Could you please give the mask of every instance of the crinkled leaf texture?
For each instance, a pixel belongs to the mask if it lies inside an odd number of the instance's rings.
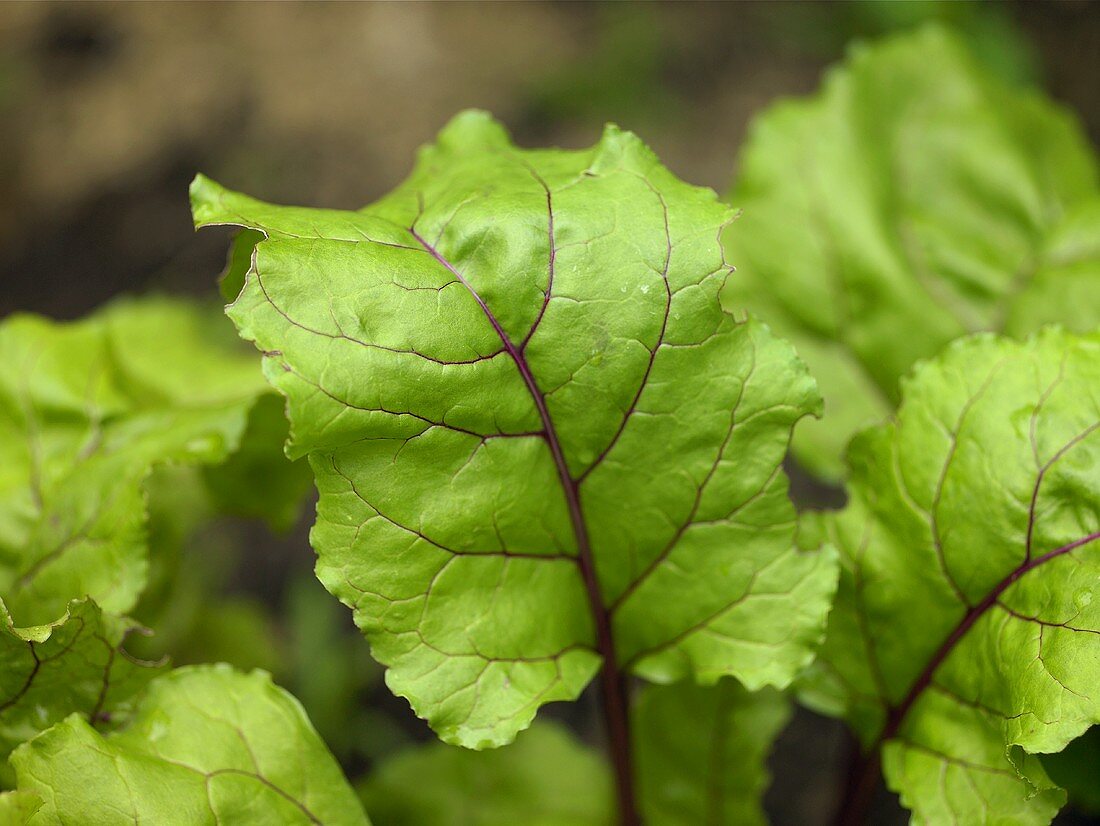
[[[90,599],[72,602],[63,618],[43,626],[16,628],[0,601],[0,757],[6,757],[15,746],[29,739],[75,711],[101,724],[118,721],[130,709],[130,701],[157,672],[156,668],[131,660],[121,649],[125,635],[132,627],[129,622],[106,615]]]
[[[729,281],[722,301],[731,309],[749,308],[792,341],[821,385],[827,415],[800,428],[792,445],[798,458],[809,470],[826,477],[841,477],[844,447],[858,428],[882,420],[896,405],[899,378],[919,359],[931,357],[960,334],[990,330],[1025,335],[1054,320],[1083,333],[1100,324],[1100,200],[1094,156],[1074,118],[1036,92],[1007,87],[980,67],[954,37],[937,28],[926,28],[854,50],[845,64],[829,73],[818,96],[778,104],[756,120],[740,159],[740,173],[730,198],[745,214],[724,233],[728,256],[737,264],[740,277]]]
[[[823,710],[846,717],[869,747],[881,748],[886,779],[921,823],[1046,823],[1065,798],[1048,780],[1034,754],[1058,751],[1100,719],[1100,362],[1100,334],[1079,337],[1051,327],[1020,344],[986,334],[960,340],[903,383],[903,400],[896,421],[861,434],[851,446],[850,505],[837,516],[824,518],[828,538],[841,550],[841,585],[824,646],[804,688],[805,700]]]
[[[247,355],[236,351],[212,317],[193,304],[165,299],[119,302],[81,322],[59,323],[28,315],[12,316],[0,324],[0,445],[0,593],[19,624],[49,623],[63,614],[70,600],[91,595],[104,610],[122,614],[133,606],[146,581],[146,512],[142,483],[154,464],[166,462],[210,463],[223,460],[238,444],[254,399],[264,391],[263,378]]]
[[[239,673],[224,665],[181,668],[151,683],[126,729],[104,736],[75,714],[19,748],[12,756],[20,792],[36,794],[44,803],[28,824],[140,822],[202,824],[227,823],[270,824],[367,824],[358,800],[298,703],[290,694],[272,684],[266,672]]]
[[[506,749],[475,752],[439,743],[412,748],[387,760],[370,775],[361,792],[368,813],[376,822],[390,826],[511,826],[522,823],[531,826],[611,826],[614,822],[610,773],[600,757],[582,745],[564,728],[540,720]]]
[[[390,684],[446,741],[478,748],[509,742],[546,701],[574,699],[593,676],[612,641],[620,667],[653,680],[740,678],[749,687],[786,684],[809,659],[834,587],[833,558],[791,549],[795,518],[781,465],[793,423],[820,406],[815,385],[790,347],[753,319],[740,321],[720,310],[717,293],[730,273],[717,238],[730,213],[712,193],[677,181],[636,137],[611,126],[589,151],[520,151],[486,114],[460,114],[422,154],[408,181],[360,213],[273,206],[233,193],[200,176],[191,189],[196,224],[235,224],[263,232],[242,292],[228,314],[264,354],[265,373],[289,402],[292,456],[308,454],[321,495],[313,540],[319,578],[354,611]]]
[[[790,702],[779,692],[768,688],[752,694],[728,677],[714,686],[704,687],[687,683],[646,687],[634,711],[636,756],[642,810],[647,824],[654,826],[695,826],[699,824],[737,824],[741,826],[762,826],[768,822],[760,801],[769,779],[764,765],[775,738],[790,717]]]

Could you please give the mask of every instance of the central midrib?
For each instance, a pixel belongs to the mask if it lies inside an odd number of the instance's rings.
[[[483,299],[458,270],[414,229],[409,229],[413,236],[438,262],[449,270],[466,288],[478,304],[498,335],[505,350],[514,362],[535,405],[543,427],[543,435],[548,445],[566,498],[571,521],[578,548],[578,559],[583,569],[586,565],[591,568],[596,591],[590,598],[594,598],[606,620],[607,616],[596,579],[587,529],[581,506],[578,487],[570,472],[552,419],[541,391],[524,355],[518,350]]]
[[[1026,560],[1005,577],[979,602],[970,608],[944,641],[912,684],[904,699],[888,710],[886,723],[872,750],[876,751],[887,741],[896,736],[908,712],[931,683],[935,673],[966,634],[987,611],[995,605],[1002,594],[1029,572],[1052,560],[1099,539],[1100,532],[1096,532],[1033,559]]]
[[[409,227],[410,234],[433,258],[459,280],[478,304],[500,339],[505,350],[513,361],[535,405],[543,427],[543,436],[549,448],[564,493],[577,546],[577,560],[595,626],[597,648],[602,658],[601,674],[611,756],[616,773],[622,820],[625,825],[637,822],[632,784],[631,746],[623,676],[620,669],[608,611],[604,603],[581,504],[577,482],[571,475],[551,416],[544,397],[525,357],[516,347],[484,300],[460,272],[430,243],[416,232],[415,227]]]

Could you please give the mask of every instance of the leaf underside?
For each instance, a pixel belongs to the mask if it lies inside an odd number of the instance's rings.
[[[390,684],[447,741],[477,748],[503,744],[529,724],[541,703],[576,698],[612,648],[620,668],[662,682],[691,676],[707,683],[731,673],[751,687],[786,684],[808,660],[833,588],[831,557],[791,549],[795,518],[780,465],[794,422],[820,407],[815,385],[791,349],[755,320],[738,321],[719,307],[718,292],[730,273],[717,238],[730,213],[711,193],[677,181],[636,137],[613,128],[589,151],[522,151],[483,113],[458,116],[422,154],[411,177],[383,200],[359,212],[271,206],[228,191],[200,176],[191,189],[196,225],[233,224],[262,232],[242,293],[228,311],[241,333],[263,352],[266,375],[288,399],[291,456],[308,455],[321,496],[312,537],[322,583],[353,610]]]
[[[1053,320],[1085,333],[1100,323],[1100,192],[1094,155],[1077,122],[1065,111],[1034,91],[1008,88],[977,64],[955,38],[934,27],[854,49],[845,65],[830,71],[818,96],[776,104],[754,122],[741,158],[739,178],[729,198],[745,214],[724,233],[728,256],[738,264],[740,278],[730,280],[722,297],[726,307],[756,312],[795,345],[822,387],[826,416],[799,429],[792,446],[798,459],[815,474],[836,479],[843,474],[843,449],[857,429],[884,419],[896,406],[899,380],[918,359],[931,357],[957,336],[982,330],[1024,335]]]
[[[714,686],[705,687],[682,683],[669,686],[647,686],[634,711],[634,733],[642,811],[647,823],[668,826],[707,824],[737,824],[741,826],[763,826],[768,822],[761,801],[768,782],[765,763],[775,738],[790,717],[790,703],[780,692],[770,689],[750,693],[728,677]]]
[[[1100,335],[1078,337],[1054,328],[1019,343],[984,335],[958,341],[903,383],[903,400],[896,422],[865,432],[852,443],[850,505],[836,517],[823,518],[824,535],[841,551],[841,584],[823,648],[803,687],[805,700],[823,710],[846,717],[870,748],[882,747],[885,777],[920,822],[1047,823],[1064,800],[1033,755],[1058,751],[1100,719],[1100,600],[1095,599],[1100,560]]]
[[[505,826],[520,822],[534,826],[609,826],[614,822],[610,772],[599,756],[577,742],[566,730],[539,720],[508,749],[476,752],[441,744],[414,747],[391,758],[373,771],[361,791],[367,810],[377,822],[395,826]],[[705,687],[683,682],[668,686],[647,685],[633,709],[633,739],[642,815],[647,823],[665,826],[708,824],[765,824],[766,819],[760,802],[767,780],[764,764],[774,738],[789,717],[790,704],[781,693],[769,688],[752,694],[727,677],[715,685]]]
[[[368,812],[376,822],[390,826],[508,826],[519,823],[531,826],[610,826],[613,822],[611,776],[601,756],[577,742],[566,729],[540,720],[506,749],[476,752],[440,743],[413,747],[385,761],[371,773],[361,792]]]

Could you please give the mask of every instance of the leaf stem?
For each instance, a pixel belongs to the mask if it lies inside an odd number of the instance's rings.
[[[834,826],[863,826],[879,785],[881,774],[880,752],[876,745],[868,754],[863,752],[858,741],[852,738],[848,770],[844,775],[845,785],[839,808],[833,822]]]
[[[578,483],[571,475],[544,398],[523,355],[505,338],[505,346],[513,358],[534,400],[544,426],[544,436],[553,458],[566,499],[578,550],[578,561],[595,625],[597,646],[603,660],[600,675],[602,694],[602,709],[608,741],[608,750],[614,772],[620,821],[623,826],[638,826],[640,820],[635,799],[627,685],[626,676],[620,669],[608,610],[603,600],[579,495]]]

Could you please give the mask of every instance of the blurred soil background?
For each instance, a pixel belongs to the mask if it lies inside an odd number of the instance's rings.
[[[491,110],[523,145],[587,146],[609,120],[638,132],[679,177],[724,191],[735,174],[736,152],[752,115],[778,97],[813,92],[824,67],[842,57],[847,43],[938,18],[963,31],[981,57],[1007,77],[1036,84],[1079,113],[1095,143],[1100,137],[1100,2],[1021,2],[983,5],[921,2],[585,4],[560,2],[395,4],[270,3],[3,3],[0,17],[0,315],[26,310],[75,319],[119,293],[153,290],[211,296],[226,253],[226,233],[192,231],[186,195],[188,182],[200,170],[229,186],[277,202],[355,209],[377,198],[407,175],[415,152],[458,110],[472,106]],[[229,596],[193,658],[267,667],[303,700],[319,728],[354,777],[379,754],[429,733],[385,688],[347,614],[312,578],[307,512],[287,536],[257,526],[226,521],[207,527],[190,542],[204,572],[193,596],[201,614],[206,588]],[[822,824],[830,813],[849,747],[839,725],[802,712],[777,745],[768,810],[775,824]],[[836,505],[837,494],[795,479],[802,503]],[[556,711],[590,734],[596,729],[589,705]],[[900,808],[883,792],[875,823],[905,823]],[[1096,822],[1068,812],[1058,823]]]

